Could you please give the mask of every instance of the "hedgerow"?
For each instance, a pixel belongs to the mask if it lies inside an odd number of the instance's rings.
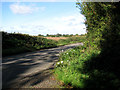
[[[92,2],[81,2],[83,3],[77,2],[78,7],[81,9],[81,13],[86,17],[86,21],[85,22],[87,30],[87,34],[84,45],[77,48],[66,51],[62,53],[61,54],[59,58],[60,62],[56,64],[55,73],[57,76],[57,78],[61,80],[67,85],[73,86],[74,89],[74,87],[81,88],[104,88],[108,89],[109,88],[113,88],[117,90],[120,89],[120,64],[119,59],[120,61],[120,46],[119,48],[120,42],[120,17],[119,19],[120,13],[119,11],[120,7],[120,3],[118,2]],[[59,63],[62,61],[64,63]]]

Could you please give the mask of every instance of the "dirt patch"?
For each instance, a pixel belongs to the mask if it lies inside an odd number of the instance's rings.
[[[69,37],[43,37],[45,38],[55,40],[57,41],[61,39],[67,39]]]

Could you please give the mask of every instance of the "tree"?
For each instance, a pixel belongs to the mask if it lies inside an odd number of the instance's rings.
[[[46,36],[49,36],[49,34],[46,34]]]
[[[37,35],[39,36],[43,36],[45,35],[39,34]]]

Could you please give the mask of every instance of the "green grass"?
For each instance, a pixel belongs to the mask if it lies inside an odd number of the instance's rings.
[[[55,75],[56,74],[58,75],[58,79],[62,80],[65,84],[69,84],[73,86],[74,87],[78,87],[83,88],[84,86],[84,79],[88,79],[89,77],[89,75],[85,73],[83,73],[81,72],[83,68],[84,64],[84,63],[86,60],[91,58],[92,54],[97,54],[100,52],[98,51],[93,51],[89,54],[84,48],[83,46],[79,46],[81,47],[77,47],[73,49],[70,49],[62,53],[61,54],[59,59],[60,61],[56,63]],[[64,63],[61,63],[62,62]]]
[[[119,69],[115,65],[117,65],[118,64],[110,63],[112,60],[106,55],[106,59],[104,56],[102,56],[103,51],[102,53],[101,50],[94,47],[78,46],[80,47],[73,48],[75,49],[70,49],[66,51],[61,53],[59,59],[60,60],[56,63],[55,74],[56,74],[58,79],[62,81],[67,85],[71,85],[74,88],[113,88],[120,89],[120,84]],[[114,72],[113,70],[112,72],[113,67],[116,67],[115,69]],[[115,71],[115,70],[119,70],[117,71]],[[119,59],[118,57],[117,59]]]
[[[58,46],[70,44],[82,42],[84,41],[86,36],[81,36],[77,37],[72,37],[65,39],[60,39],[57,44]]]

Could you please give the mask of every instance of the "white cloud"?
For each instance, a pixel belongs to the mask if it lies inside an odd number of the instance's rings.
[[[46,27],[42,25],[28,24],[23,24],[25,25],[20,25],[16,26],[18,25],[14,26],[6,26],[2,27],[2,29],[0,30],[5,31],[11,33],[15,32],[18,33],[19,32],[20,33],[33,35],[37,35],[41,33],[43,33],[43,32],[46,28]]]
[[[65,22],[63,23],[71,26],[72,25],[78,25],[76,24],[80,25],[80,24],[85,22],[85,17],[82,15],[73,15],[71,16],[67,16],[56,18],[54,19],[58,22]]]
[[[35,6],[31,5],[27,5],[18,3],[14,3],[10,5],[10,9],[11,9],[13,13],[18,14],[30,14],[36,11],[41,10],[39,11],[44,11],[45,9],[45,7],[37,7],[34,5]]]
[[[59,17],[58,19],[58,17],[54,19],[56,21],[56,25],[53,27],[55,31],[56,30],[58,31],[56,32],[66,33],[77,34],[75,33],[84,34],[86,33],[86,27],[84,23],[85,21],[85,17],[84,16],[79,14],[80,15],[74,15]]]
[[[16,25],[14,25],[9,27],[5,27],[4,30],[4,31],[11,32],[17,32],[24,33],[32,35],[44,34],[42,35],[51,34],[55,34],[59,33],[64,34],[84,34],[86,33],[86,29],[83,28],[86,28],[84,22],[83,24],[85,17],[79,14],[77,15],[64,16],[53,18],[49,18],[49,20],[47,20],[40,22],[30,22],[28,25],[28,23],[17,26],[19,25],[14,26]]]

